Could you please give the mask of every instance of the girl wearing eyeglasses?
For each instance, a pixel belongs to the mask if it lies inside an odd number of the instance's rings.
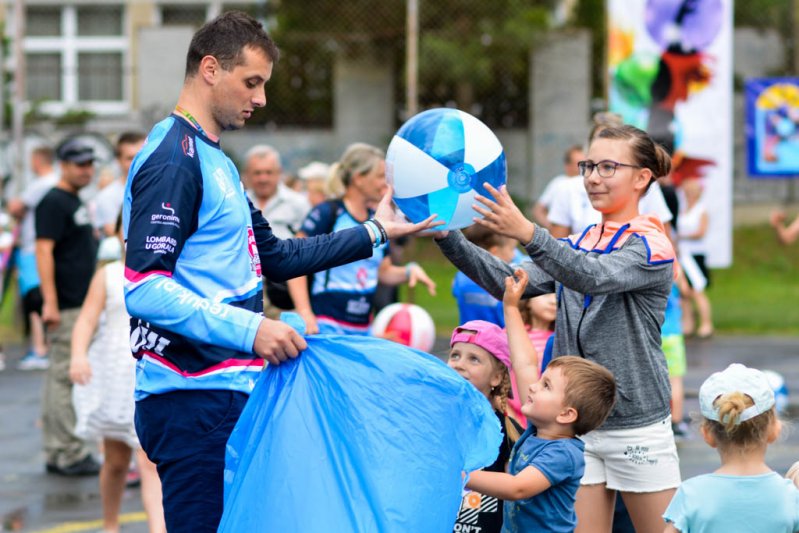
[[[629,125],[604,129],[591,142],[586,160],[578,165],[592,206],[602,214],[602,220],[563,240],[555,240],[547,230],[526,219],[512,201],[506,189],[486,188],[493,198],[478,196],[475,208],[484,217],[474,222],[523,243],[533,262],[522,263],[530,278],[524,298],[556,291],[558,303],[553,356],[578,355],[607,367],[616,376],[618,392],[616,406],[604,426],[581,437],[585,444],[585,474],[576,498],[577,532],[611,532],[616,491],[621,493],[637,532],[663,532],[661,517],[681,480],[670,418],[670,387],[665,359],[661,347],[660,327],[674,276],[675,253],[661,223],[656,217],[638,214],[638,201],[656,179],[669,174],[671,163],[667,152],[642,131]],[[437,243],[453,264],[497,298],[502,298],[505,277],[512,275],[515,268],[467,242],[460,232],[438,233]]]

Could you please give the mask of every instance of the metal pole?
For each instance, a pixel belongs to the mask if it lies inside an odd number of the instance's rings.
[[[25,32],[25,12],[23,0],[15,0],[15,23],[14,46],[15,67],[14,80],[13,121],[14,167],[12,177],[14,184],[14,192],[16,196],[21,191],[23,183],[24,163],[24,106],[26,90],[26,68],[23,43]]]
[[[792,60],[793,74],[794,76],[799,75],[799,0],[793,0],[792,5],[792,46]]]
[[[5,140],[5,100],[6,94],[5,87],[6,83],[5,76],[5,51],[4,46],[6,29],[5,31],[5,23],[0,28],[2,28],[2,34],[0,34],[0,141]]]
[[[407,0],[407,33],[406,37],[407,41],[406,52],[406,97],[407,119],[418,113],[418,44],[419,30],[418,7],[418,0]]]

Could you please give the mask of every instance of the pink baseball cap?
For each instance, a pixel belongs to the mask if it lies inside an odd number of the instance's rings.
[[[504,330],[497,325],[483,320],[471,320],[455,328],[452,334],[450,342],[450,347],[459,342],[474,344],[484,349],[505,365],[506,367],[511,368],[511,362],[509,356],[509,348],[507,336]]]

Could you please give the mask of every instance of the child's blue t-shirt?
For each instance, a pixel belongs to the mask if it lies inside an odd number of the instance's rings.
[[[536,428],[531,424],[517,442],[513,449],[509,463],[509,472],[514,476],[531,465],[543,473],[551,483],[550,489],[524,500],[504,502],[504,512],[503,533],[509,533],[533,531],[540,532],[572,532],[576,526],[577,520],[574,508],[575,498],[584,470],[584,443],[576,438],[547,440],[536,437]]]
[[[741,476],[710,474],[698,476],[683,482],[676,492],[663,517],[682,533],[727,533],[731,532],[764,533],[791,533],[799,531],[799,492],[792,482],[774,472],[755,476]]]
[[[460,316],[460,325],[472,320],[483,320],[497,325],[504,328],[505,324],[502,303],[461,272],[457,272],[453,281],[452,293],[457,302]]]

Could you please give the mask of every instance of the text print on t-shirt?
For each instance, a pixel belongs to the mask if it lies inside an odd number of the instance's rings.
[[[179,216],[175,215],[175,211],[169,202],[162,202],[160,212],[151,214],[151,224],[169,225],[176,227],[180,227],[180,220]]]
[[[658,462],[657,458],[651,459],[649,456],[649,447],[636,445],[637,446],[627,446],[624,455],[627,456],[627,460],[638,465],[656,465]]]

